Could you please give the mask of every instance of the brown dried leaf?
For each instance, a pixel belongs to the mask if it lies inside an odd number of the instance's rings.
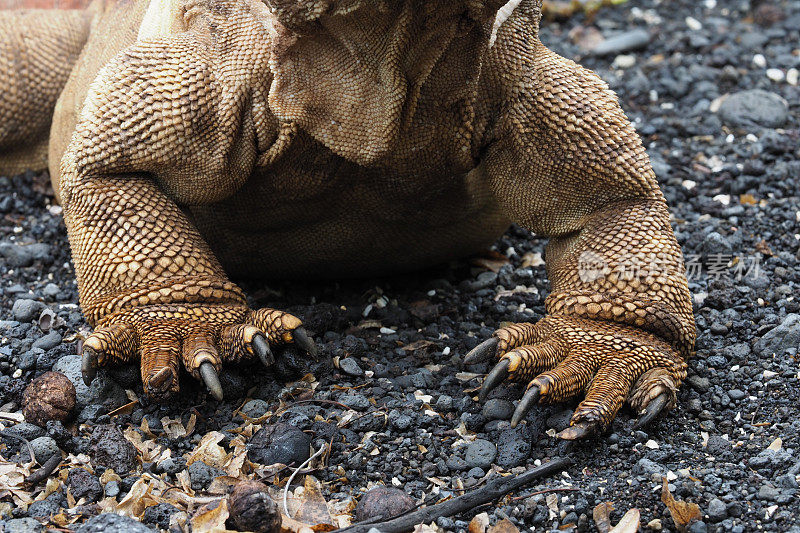
[[[677,529],[682,533],[686,531],[689,524],[693,521],[702,519],[702,514],[697,504],[683,501],[675,499],[669,490],[667,478],[662,476],[662,489],[661,500],[667,507],[675,524]]]
[[[281,533],[313,533],[314,530],[306,524],[299,521],[293,519],[282,513],[281,529]]]
[[[608,533],[611,528],[610,514],[614,509],[613,502],[609,501],[601,503],[594,507],[593,512],[593,519],[599,532],[602,533]]]
[[[294,513],[294,519],[308,525],[313,531],[331,531],[336,529],[336,523],[331,515],[324,497],[321,492],[319,482],[312,476],[306,475],[304,485],[301,495],[299,490],[295,492],[295,496],[297,509]]]
[[[523,255],[522,260],[521,266],[524,268],[529,267],[535,267],[540,266],[545,264],[545,263],[540,252],[530,252]]]
[[[488,533],[519,533],[519,529],[511,522],[507,519],[503,519],[495,524],[495,525],[489,528]]]
[[[421,339],[413,342],[407,345],[403,346],[403,350],[408,351],[414,351],[432,346],[434,345],[434,343],[425,339]]]
[[[213,431],[206,434],[191,453],[187,459],[187,466],[197,461],[201,461],[208,465],[216,468],[225,469],[227,463],[230,458],[230,454],[218,443],[224,439],[223,433]]]
[[[510,263],[509,259],[505,256],[496,252],[488,251],[485,257],[478,257],[474,258],[470,261],[472,265],[489,270],[496,273],[505,265]]]
[[[768,257],[774,256],[774,252],[773,252],[768,244],[765,240],[762,240],[755,245],[755,251],[759,252]]]
[[[471,520],[468,526],[468,533],[485,533],[489,525],[489,515],[485,512],[477,515]]]
[[[639,531],[640,523],[640,513],[638,509],[632,508],[626,513],[616,526],[611,529],[608,533],[635,533]]]
[[[193,533],[220,533],[228,531],[225,527],[225,522],[229,517],[229,513],[226,499],[222,499],[216,507],[212,509],[203,511],[194,516],[191,520],[192,529]]]
[[[751,194],[742,194],[739,196],[739,200],[740,204],[747,205],[754,205],[758,203],[758,200]]]

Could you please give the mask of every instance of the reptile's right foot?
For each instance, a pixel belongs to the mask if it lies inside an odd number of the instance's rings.
[[[269,368],[274,362],[272,347],[292,343],[314,356],[318,350],[296,316],[273,309],[263,309],[252,311],[243,306],[205,304],[172,304],[147,306],[115,313],[106,317],[83,343],[82,362],[83,379],[88,384],[93,380],[97,368],[112,364],[130,362],[140,358],[142,379],[145,392],[153,398],[162,400],[179,391],[178,375],[180,364],[195,378],[202,380],[216,399],[222,399],[222,389],[218,377],[223,363],[237,363],[249,360],[258,360]]]

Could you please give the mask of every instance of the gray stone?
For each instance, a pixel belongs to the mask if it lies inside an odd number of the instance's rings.
[[[13,519],[6,522],[4,528],[5,533],[38,533],[46,531],[46,530],[43,524],[33,518],[28,517],[24,518]]]
[[[255,399],[249,401],[244,404],[241,410],[243,414],[247,415],[249,417],[254,419],[259,418],[264,415],[267,411],[269,407],[268,403],[266,401],[259,399]]]
[[[62,336],[58,332],[52,331],[51,332],[38,339],[33,343],[32,347],[47,351],[59,345],[62,340]]]
[[[730,125],[740,127],[761,126],[769,128],[778,128],[788,120],[789,115],[787,102],[780,95],[759,89],[737,92],[727,97],[721,104],[718,111],[719,116],[722,121]]]
[[[46,307],[44,303],[30,299],[17,299],[12,306],[12,312],[16,321],[24,323],[28,323],[39,317],[41,310]]]
[[[21,437],[29,441],[42,437],[46,435],[45,429],[33,424],[26,422],[20,423],[0,431],[0,435],[4,437],[8,436],[13,446],[17,446],[21,442],[18,437]]]
[[[519,426],[515,428],[502,431],[498,440],[497,448],[498,452],[496,460],[496,464],[504,468],[509,468],[524,465],[530,455],[531,449],[531,440],[529,430],[526,426]]]
[[[708,510],[708,515],[711,522],[719,522],[723,520],[728,516],[726,504],[717,498],[713,498],[709,503]]]
[[[755,351],[764,355],[771,356],[772,354],[781,355],[789,348],[797,348],[800,343],[800,314],[788,314],[781,324],[765,333],[755,344]]]
[[[0,253],[6,260],[9,266],[16,268],[29,266],[36,260],[50,260],[50,246],[44,243],[20,244],[1,243],[0,246]]]
[[[253,435],[248,445],[248,456],[251,461],[261,464],[268,465],[279,463],[298,466],[310,457],[311,437],[295,426],[281,422],[270,426],[266,426]]]
[[[76,405],[79,410],[90,405],[102,405],[108,410],[112,410],[128,402],[124,389],[111,379],[104,370],[100,369],[89,387],[83,381],[81,371],[81,355],[68,355],[59,359],[51,369],[65,374],[75,387],[76,391]]]
[[[113,513],[104,513],[93,517],[75,529],[75,533],[150,533],[154,531],[135,519]]]
[[[760,500],[773,501],[777,499],[780,493],[779,490],[770,484],[765,484],[760,487],[758,493],[758,497]]]
[[[687,378],[687,382],[696,390],[700,392],[705,392],[709,390],[710,386],[710,382],[708,378],[703,377],[696,375],[691,375]]]
[[[650,42],[651,37],[649,31],[642,29],[635,29],[617,35],[602,41],[593,48],[590,53],[595,56],[614,55],[643,48]]]
[[[497,398],[493,398],[486,401],[482,411],[483,416],[489,420],[505,420],[510,419],[514,411],[514,406],[510,401]]]
[[[363,376],[364,372],[358,364],[354,358],[349,357],[339,361],[339,365],[341,370],[345,373],[349,375],[356,376]]]
[[[701,247],[702,252],[708,255],[728,255],[732,253],[732,245],[729,240],[717,232],[710,232],[702,242]]]
[[[469,468],[480,468],[485,469],[489,468],[497,456],[497,449],[494,443],[481,439],[477,439],[469,444],[466,451],[465,458],[466,463]]]
[[[57,453],[61,452],[55,440],[48,436],[43,436],[30,441],[31,447],[32,448],[36,459],[39,464],[43,464]]]
[[[639,475],[645,475],[650,478],[653,474],[664,475],[666,474],[666,469],[662,466],[645,457],[641,457],[632,468],[633,473]]]
[[[196,491],[203,490],[207,488],[213,480],[214,478],[225,475],[225,472],[217,468],[208,465],[200,461],[195,461],[187,468],[191,482],[192,489]]]
[[[351,409],[358,411],[364,411],[368,409],[371,404],[367,398],[364,395],[350,392],[344,395],[339,398],[339,402],[345,404]]]

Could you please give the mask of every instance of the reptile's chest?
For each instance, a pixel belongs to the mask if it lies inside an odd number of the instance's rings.
[[[418,159],[396,160],[386,167],[363,167],[342,158],[302,134],[272,165],[255,171],[251,179],[232,197],[216,204],[190,208],[196,224],[229,270],[253,276],[275,275],[284,276],[314,275],[319,276],[359,275],[422,267],[474,251],[489,244],[509,224],[499,211],[480,169],[466,171],[439,155],[420,148]]]

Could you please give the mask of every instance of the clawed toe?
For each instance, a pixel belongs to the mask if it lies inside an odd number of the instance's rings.
[[[474,348],[465,356],[464,361],[465,365],[477,364],[491,360],[495,356],[498,345],[499,345],[500,339],[496,337],[491,337],[478,345]]]
[[[563,430],[556,435],[559,438],[565,440],[578,440],[589,436],[597,432],[600,428],[600,423],[593,421],[580,421]]]
[[[318,354],[318,348],[307,332],[303,327],[298,327],[292,331],[292,337],[295,345],[299,348],[303,350],[316,359]]]
[[[523,419],[534,405],[537,403],[540,396],[540,388],[537,386],[531,386],[525,393],[521,399],[514,412],[511,419],[511,427],[513,428],[517,426]]]
[[[260,334],[256,334],[253,338],[251,342],[254,352],[265,367],[270,367],[274,362],[274,356],[265,337]]]
[[[648,403],[644,410],[644,411],[636,422],[633,428],[638,429],[644,427],[651,423],[670,403],[671,397],[669,393],[664,392],[659,395]]]
[[[484,401],[490,392],[506,379],[509,374],[509,369],[510,363],[507,359],[503,359],[495,365],[495,366],[490,372],[485,379],[479,394],[480,401]]]
[[[217,372],[213,365],[209,362],[202,362],[198,370],[198,371],[202,380],[211,394],[216,400],[221,401],[223,398],[223,393]]]
[[[81,371],[83,381],[88,387],[96,377],[98,364],[98,356],[94,349],[89,346],[84,345],[82,349]]]

